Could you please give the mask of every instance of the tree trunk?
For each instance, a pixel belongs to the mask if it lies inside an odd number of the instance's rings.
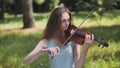
[[[22,0],[23,2],[23,25],[24,23],[23,28],[29,28],[34,27],[34,23],[33,10],[32,0]]]
[[[5,6],[5,1],[4,0],[0,0],[0,20],[3,20],[4,18]]]

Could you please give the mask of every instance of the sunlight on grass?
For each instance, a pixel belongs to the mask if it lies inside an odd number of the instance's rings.
[[[119,21],[120,23],[120,16],[116,16],[118,17],[111,19],[107,17],[102,17],[102,21],[101,19],[100,21],[95,18],[94,19],[90,19],[90,18],[85,21],[81,27],[92,27],[103,26],[107,26],[120,25]],[[80,19],[74,18],[73,21],[74,24],[78,26],[83,20],[84,19]]]

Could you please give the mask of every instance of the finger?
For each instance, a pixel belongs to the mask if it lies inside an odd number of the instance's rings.
[[[51,56],[51,60],[52,59],[54,58],[53,53],[51,50],[49,52]]]
[[[91,36],[89,34],[88,37],[89,41],[91,38]]]
[[[53,48],[52,51],[51,57],[52,55],[51,59],[52,59],[56,56],[57,52],[57,49],[59,48]]]
[[[55,57],[57,53],[56,49],[53,54],[53,57]]]
[[[56,47],[54,52],[54,56],[56,56],[56,55],[60,49],[58,48],[60,47]]]
[[[94,40],[94,34],[92,34],[91,39]]]
[[[51,56],[53,56],[54,52],[55,51],[51,50]]]
[[[90,40],[90,35],[86,35],[86,40]]]
[[[87,33],[85,36],[85,40],[87,40]]]
[[[58,54],[58,52],[60,49],[61,48],[57,47],[56,48]]]
[[[93,40],[92,34],[90,36],[92,41],[92,38]]]

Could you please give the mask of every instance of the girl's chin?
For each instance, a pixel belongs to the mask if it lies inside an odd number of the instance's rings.
[[[67,30],[67,28],[64,28],[64,30]]]

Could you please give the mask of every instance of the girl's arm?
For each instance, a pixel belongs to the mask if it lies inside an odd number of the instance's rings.
[[[41,40],[33,50],[24,58],[23,63],[26,64],[30,63],[36,59],[36,58],[45,53],[48,53],[48,49],[44,49],[44,47],[47,47],[47,41],[48,40],[44,39],[42,40]]]
[[[57,53],[57,52],[59,49],[60,48],[56,47],[47,48],[47,43],[49,42],[45,39],[41,40],[33,50],[24,58],[23,63],[26,64],[31,63],[33,61],[38,57],[43,54],[51,54],[52,57],[55,57]]]
[[[82,68],[83,63],[84,64],[87,53],[90,46],[92,45],[94,37],[92,34],[92,36],[88,35],[86,35],[85,42],[84,41],[82,52],[79,59],[76,64],[76,67],[74,68]]]
[[[80,45],[79,44],[75,44],[74,47],[74,62],[76,68],[76,65],[80,57]]]

